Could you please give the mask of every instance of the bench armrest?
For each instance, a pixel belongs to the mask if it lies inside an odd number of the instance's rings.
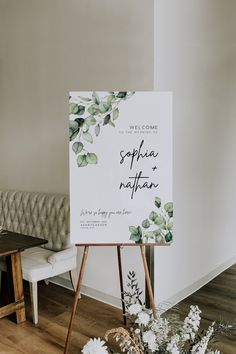
[[[65,249],[61,251],[55,252],[51,255],[49,256],[47,261],[51,264],[54,265],[56,262],[66,260],[66,259],[76,257],[77,253],[77,247],[73,245],[72,245],[68,247],[70,248]]]

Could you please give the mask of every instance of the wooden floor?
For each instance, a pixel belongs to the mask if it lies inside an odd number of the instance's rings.
[[[30,314],[28,290],[26,287],[27,318],[26,322],[20,325],[15,324],[6,318],[0,320],[0,354],[7,354],[19,353],[24,354],[54,354],[63,353],[64,346],[73,298],[72,292],[52,284],[47,286],[42,282],[39,289],[39,325],[34,326],[30,319]],[[179,313],[181,317],[185,317],[188,312],[189,304],[197,304],[202,309],[205,326],[214,320],[222,318],[231,321],[236,318],[236,264],[193,295],[181,302],[175,312]],[[79,314],[76,318],[73,330],[70,352],[71,354],[80,353],[82,347],[87,341],[89,337],[98,336],[102,337],[107,329],[122,325],[122,320],[121,311],[92,299],[83,296],[78,307]],[[236,354],[236,336],[230,338],[224,338],[219,346],[224,354]]]
[[[222,319],[227,322],[233,322],[236,318],[236,264],[235,264],[192,295],[180,303],[175,311],[171,311],[179,314],[181,318],[185,317],[191,304],[197,304],[202,311],[202,323],[204,327],[209,326],[213,321]],[[217,343],[216,349],[217,348],[225,354],[236,354],[236,335],[229,337],[221,337],[220,343]]]

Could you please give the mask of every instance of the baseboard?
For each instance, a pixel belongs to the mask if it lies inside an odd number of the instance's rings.
[[[103,302],[110,305],[120,309],[122,308],[121,305],[121,299],[111,295],[105,293],[92,288],[87,286],[82,285],[81,292],[81,293],[95,299]]]
[[[49,281],[53,283],[63,287],[65,288],[73,291],[73,289],[72,284],[70,280],[60,276],[56,276],[49,279]]]
[[[234,256],[234,257],[225,262],[209,273],[194,283],[177,293],[172,297],[161,303],[160,306],[163,312],[167,311],[167,310],[176,305],[181,301],[191,295],[216,277],[230,267],[236,263],[236,256]]]
[[[92,298],[110,305],[115,307],[121,309],[121,300],[118,298],[95,289],[84,285],[82,285],[81,289],[81,293]],[[73,290],[73,288],[70,280],[63,277],[57,276],[50,279],[50,282],[61,286],[70,290]]]
[[[159,304],[162,312],[166,311],[198,290],[221,273],[236,263],[236,256],[229,260],[219,266],[211,272],[206,275],[197,281],[174,295],[174,296]],[[81,293],[85,295],[100,301],[121,309],[121,300],[118,298],[95,289],[84,285],[82,285],[81,289]],[[73,291],[72,285],[69,279],[63,277],[57,276],[50,279],[50,281]]]

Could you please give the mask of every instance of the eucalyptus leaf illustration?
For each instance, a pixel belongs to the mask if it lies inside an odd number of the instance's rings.
[[[156,212],[154,211],[152,211],[149,216],[149,218],[151,221],[155,221],[155,220],[158,216]]]
[[[117,107],[113,112],[113,117],[112,115],[113,120],[114,120],[118,119],[119,115],[119,110]]]
[[[100,114],[101,113],[105,113],[110,109],[111,105],[108,103],[104,102],[100,102],[99,105]]]
[[[85,123],[89,126],[94,125],[96,125],[96,121],[97,122],[95,118],[92,116],[89,117],[85,119]]]
[[[130,238],[130,240],[132,240],[138,243],[140,243],[142,240],[142,230],[140,226],[137,227],[133,226],[129,226],[129,229],[131,233]]]
[[[108,124],[115,128],[115,124],[114,123],[112,120],[109,120]]]
[[[69,106],[69,112],[70,114],[83,115],[85,111],[85,106],[80,105],[73,103],[72,102]]]
[[[90,143],[93,143],[93,137],[92,136],[89,132],[85,131],[87,132],[83,132],[82,136],[84,140],[85,140]]]
[[[108,124],[111,118],[110,114],[109,114],[105,116],[103,124],[104,125]]]
[[[77,121],[69,121],[69,129],[70,129],[74,132],[78,130],[79,129],[79,125]]]
[[[98,123],[95,128],[95,134],[97,137],[100,133],[100,126]]]
[[[89,128],[89,127],[85,122],[82,127],[82,131],[85,133],[86,132],[88,132]]]
[[[76,117],[75,122],[77,122],[79,127],[82,127],[83,125],[85,120],[83,119],[85,118],[77,118]]]
[[[127,92],[119,92],[117,95],[118,98],[125,98],[127,94]]]
[[[73,151],[77,154],[79,154],[83,149],[83,144],[80,142],[74,142],[72,146]]]
[[[79,99],[83,102],[91,102],[92,100],[92,99],[85,97],[82,96],[78,96]]]
[[[88,97],[73,94],[69,98],[69,111],[70,115],[69,126],[69,135],[70,141],[73,141],[72,150],[76,155],[77,163],[78,167],[82,167],[97,164],[98,160],[96,153],[88,151],[89,149],[86,143],[93,144],[95,138],[99,136],[101,131],[101,127],[106,126],[106,130],[108,126],[115,128],[115,121],[120,117],[119,107],[124,101],[131,98],[136,92],[107,92],[100,95],[98,92],[94,91],[89,93]]]
[[[142,239],[140,235],[131,234],[130,236],[130,240],[137,242],[135,243],[140,243]]]
[[[77,159],[78,168],[79,167],[83,167],[87,166],[88,162],[87,163],[86,155],[79,155]]]
[[[173,239],[173,234],[170,232],[168,232],[165,236],[166,242],[171,242]]]
[[[171,222],[167,224],[166,227],[167,230],[172,230],[173,228],[173,222]]]
[[[162,203],[160,198],[156,197],[154,201],[154,205],[158,208],[158,212],[151,211],[149,215],[146,219],[142,221],[141,226],[129,226],[130,235],[130,239],[137,243],[151,242],[167,243],[171,243],[173,239],[173,202],[169,202],[163,205],[165,207],[161,207]]]
[[[111,104],[116,98],[114,94],[115,93],[111,93],[107,98],[107,103]]]
[[[161,230],[159,229],[157,229],[153,231],[154,235],[156,236],[160,236],[161,234]]]
[[[162,207],[161,206],[161,199],[158,197],[156,197],[155,200],[155,206],[158,208]]]
[[[98,115],[100,113],[99,106],[96,104],[92,104],[88,109],[87,111],[92,115]]]
[[[74,140],[78,134],[79,132],[79,124],[75,121],[69,121],[69,137],[70,141]]]
[[[88,164],[97,164],[97,157],[95,153],[88,153],[86,157],[86,160]]]
[[[164,207],[164,208],[170,217],[173,216],[173,203],[171,202],[169,202],[165,204]]]
[[[78,105],[74,103],[71,103],[69,106],[69,113],[72,114],[76,114],[78,110]]]
[[[94,91],[93,90],[92,97],[93,101],[97,104],[99,105],[100,101],[98,94]]]
[[[71,130],[70,129],[69,134],[70,141],[73,141],[76,137],[78,135],[78,131],[74,132]]]
[[[157,218],[155,218],[154,222],[156,225],[160,225],[165,224],[165,218],[164,217],[160,215],[161,216],[157,216]]]
[[[145,219],[142,223],[142,227],[145,228],[149,228],[150,226],[150,221],[147,219]]]
[[[130,226],[129,227],[129,232],[130,230],[131,234],[138,235],[139,234],[139,230],[138,227]]]

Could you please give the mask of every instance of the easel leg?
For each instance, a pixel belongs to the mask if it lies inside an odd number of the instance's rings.
[[[85,269],[85,267],[88,255],[89,246],[85,246],[84,250],[83,255],[82,261],[80,269],[79,277],[75,294],[71,316],[69,325],[68,330],[65,347],[64,352],[64,354],[67,354],[69,350],[70,341],[71,337],[72,326],[76,311],[79,299],[81,298],[80,293],[82,281]]]
[[[154,246],[147,246],[149,247],[145,247],[145,251],[146,257],[149,273],[150,278],[151,282],[152,289],[154,289]],[[145,289],[145,303],[147,308],[150,308],[150,301],[147,286],[146,284]]]
[[[123,320],[125,327],[127,322],[126,318],[126,315],[124,299],[124,294],[123,277],[122,271],[121,254],[121,248],[122,247],[118,246],[117,247],[118,264],[119,272],[120,286],[121,294],[122,306],[123,316]]]
[[[155,303],[151,281],[149,272],[147,263],[145,249],[145,245],[140,245],[140,247],[142,258],[144,269],[146,282],[147,288],[149,294],[150,304],[153,311],[153,315],[155,319],[156,317],[156,310]]]

